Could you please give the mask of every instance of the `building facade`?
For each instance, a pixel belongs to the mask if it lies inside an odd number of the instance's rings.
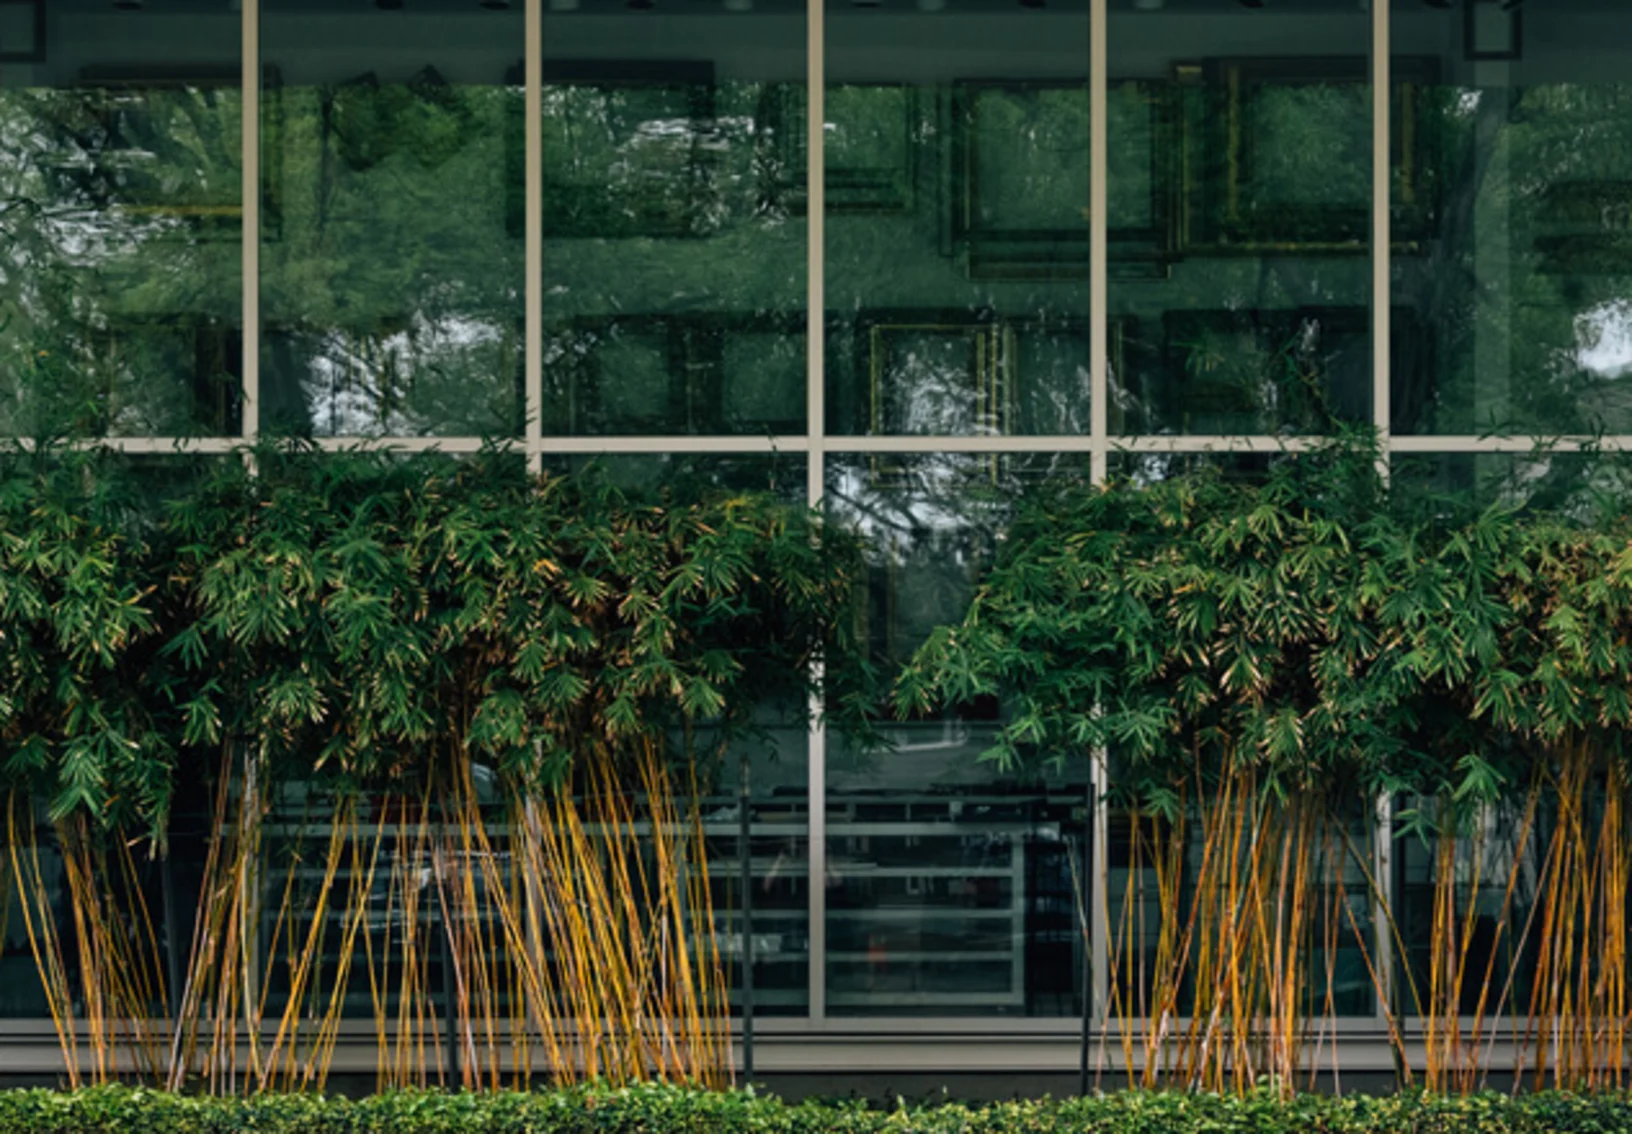
[[[538,471],[598,461],[629,483],[732,483],[824,505],[871,536],[876,560],[856,617],[881,657],[899,659],[960,607],[991,554],[1009,488],[1054,471],[1154,479],[1198,459],[1251,467],[1350,424],[1379,431],[1395,481],[1479,492],[1537,492],[1567,482],[1576,450],[1632,449],[1632,9],[1617,0],[334,0],[0,0],[0,431],[98,435],[162,478],[274,434],[342,447],[469,452],[497,437]],[[975,706],[959,719],[893,725],[895,753],[863,754],[819,727],[778,729],[753,758],[752,933],[758,1071],[766,1077],[1075,1072],[1083,1017],[1103,1026],[1116,938],[1131,869],[1090,765],[1023,782],[978,760],[1000,708]],[[48,1074],[61,1056],[27,974],[34,964],[14,922],[0,958],[0,1068]],[[1360,973],[1336,1027],[1346,1069],[1388,1069],[1383,1013]],[[1377,864],[1400,909],[1432,864],[1392,848],[1383,808]],[[738,854],[736,803],[724,799],[710,821],[725,861]],[[349,1048],[359,1069],[373,1065],[362,1035]]]

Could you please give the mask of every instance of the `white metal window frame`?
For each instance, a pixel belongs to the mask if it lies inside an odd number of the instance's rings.
[[[1107,188],[1108,0],[1077,0],[1087,4],[1090,107],[1090,432],[1049,436],[832,436],[825,431],[825,129],[825,0],[807,0],[806,21],[808,195],[806,433],[776,436],[557,436],[542,432],[543,240],[542,64],[543,0],[524,0],[525,288],[524,432],[514,443],[536,473],[552,454],[805,453],[808,502],[821,500],[828,453],[1086,453],[1096,482],[1107,478],[1111,453],[1277,453],[1307,449],[1317,439],[1268,435],[1236,436],[1112,435],[1108,429]],[[1535,451],[1535,439],[1465,435],[1393,436],[1390,432],[1390,121],[1388,91],[1390,3],[1371,0],[1370,14],[1373,132],[1371,278],[1373,423],[1388,458],[1396,454],[1521,454]],[[260,2],[241,0],[242,161],[242,244],[243,404],[241,435],[204,438],[118,437],[95,442],[128,454],[231,454],[260,439],[260,371]],[[765,1039],[821,1036],[881,1041],[911,1034],[911,1046],[922,1045],[922,1018],[830,1018],[825,997],[826,919],[824,886],[809,887],[809,1016],[761,1021]],[[1093,901],[1090,917],[1093,1015],[1103,1031],[1109,1031],[1106,807],[1102,801],[1092,818]],[[935,1018],[936,1031],[944,1037],[1023,1036],[1056,1042],[1079,1032],[1076,1019]],[[810,878],[826,876],[826,735],[819,721],[810,730],[808,757]],[[469,453],[485,445],[480,437],[348,436],[314,439],[319,450],[369,449]],[[1632,435],[1549,437],[1550,451],[1632,452]],[[1388,806],[1378,801],[1377,872],[1385,891],[1391,889]],[[1337,1035],[1378,1035],[1382,1024],[1382,1007],[1374,1017],[1339,1020]],[[1384,981],[1392,981],[1392,942],[1381,933],[1375,947]],[[29,1042],[31,1021],[5,1023],[15,1041]],[[1103,754],[1094,760],[1093,782],[1104,788]],[[814,1069],[824,1061],[812,1051],[812,1060],[797,1065]],[[936,1066],[949,1068],[958,1062],[942,1053]],[[1107,1045],[1096,1042],[1102,1069]]]

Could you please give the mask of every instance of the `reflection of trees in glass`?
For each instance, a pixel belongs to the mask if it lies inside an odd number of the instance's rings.
[[[905,660],[934,626],[953,621],[967,603],[979,575],[993,562],[1002,530],[1028,487],[1059,474],[1086,475],[1086,456],[1069,454],[984,454],[952,453],[920,456],[829,457],[825,501],[830,512],[863,535],[873,573],[865,604],[865,629],[878,661],[893,666]]]
[[[1108,90],[1107,161],[1107,223],[1112,230],[1145,229],[1166,221],[1156,210],[1155,163],[1164,159],[1158,148],[1171,140],[1159,136],[1158,121],[1164,110],[1153,102],[1160,97],[1156,84],[1138,81],[1112,82]]]
[[[1587,521],[1624,514],[1626,500],[1632,496],[1632,454],[1601,451],[1538,451],[1520,454],[1485,453],[1477,454],[1396,455],[1391,462],[1393,483],[1424,513],[1444,517],[1457,516],[1498,503],[1509,508],[1551,512]]]
[[[1367,241],[1371,154],[1370,92],[1364,58],[1286,57],[1177,63],[1168,82],[1112,82],[1113,112],[1107,125],[1112,223],[1123,212],[1132,228],[1138,201],[1114,202],[1158,178],[1143,211],[1166,253],[1150,277],[1112,272],[1111,427],[1114,433],[1305,434],[1329,432],[1338,421],[1369,419],[1372,386]]]
[[[801,154],[785,144],[788,92],[778,83],[715,80],[708,64],[546,60],[544,163],[544,430],[570,434],[782,434],[804,430],[805,223],[793,194],[792,167]],[[579,103],[588,107],[587,121],[574,120]]]
[[[1089,191],[1089,105],[1086,85],[1040,85],[1017,83],[1011,86],[981,85],[970,91],[966,111],[972,133],[974,184],[970,186],[973,230],[1086,230]]]
[[[238,200],[241,97],[202,79],[196,84],[72,88],[20,88],[0,91],[0,433],[44,432],[185,434],[236,430],[239,299]]]
[[[1366,379],[1368,322],[1363,311],[1196,311],[1168,312],[1168,343],[1176,354],[1168,369],[1184,371],[1182,427],[1188,432],[1208,434],[1266,434],[1287,430],[1302,433],[1329,433],[1336,427],[1338,402],[1345,388],[1353,388]]]
[[[1632,275],[1632,85],[1612,82],[1576,82],[1487,89],[1445,86],[1423,99],[1424,124],[1439,140],[1442,207],[1432,240],[1421,257],[1402,262],[1394,294],[1429,317],[1438,332],[1432,347],[1395,371],[1395,428],[1419,431],[1590,432],[1632,430],[1632,310],[1626,303]]]
[[[573,236],[651,235],[670,236],[700,235],[708,228],[710,184],[708,165],[715,145],[710,135],[713,113],[713,82],[648,82],[547,84],[543,99],[545,171],[545,230],[548,235]]]
[[[1265,83],[1243,97],[1244,136],[1252,145],[1243,156],[1250,165],[1252,208],[1261,211],[1300,206],[1369,208],[1371,181],[1371,135],[1369,87],[1358,83],[1310,83],[1291,85]]]
[[[397,83],[369,76],[331,87],[295,87],[283,91],[284,203],[279,230],[262,239],[264,428],[321,434],[478,435],[514,432],[520,425],[522,243],[506,226],[507,124],[522,95],[512,88],[448,83],[428,66]]]

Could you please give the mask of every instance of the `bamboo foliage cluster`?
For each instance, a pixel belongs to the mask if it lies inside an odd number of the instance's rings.
[[[1624,1085],[1627,1075],[1628,781],[1622,737],[1632,715],[1632,522],[1622,515],[1533,514],[1498,506],[1458,515],[1388,492],[1370,447],[1341,442],[1247,483],[1203,471],[1151,485],[1058,486],[1031,502],[961,622],[935,632],[897,682],[903,712],[998,694],[1012,711],[989,757],[1004,765],[1105,759],[1114,816],[1110,893],[1097,894],[1111,927],[1110,1027],[1132,1077],[1238,1089],[1267,1073],[1288,1086],[1336,1062],[1330,1044],[1339,1016],[1379,1008],[1405,1080],[1410,1043],[1424,1043],[1429,1087],[1473,1090],[1494,1070],[1568,1087]],[[1430,907],[1378,875],[1377,802],[1393,807],[1394,855],[1427,847]]]
[[[592,474],[535,480],[499,451],[460,460],[264,449],[253,463],[221,462],[162,492],[105,452],[14,454],[0,471],[0,765],[7,794],[7,874],[73,1079],[135,1074],[176,1088],[198,1083],[216,1091],[323,1086],[347,1028],[373,1034],[381,1084],[526,1082],[667,1077],[717,1084],[729,1076],[725,988],[699,810],[732,746],[770,699],[807,704],[814,658],[847,653],[838,623],[859,559],[852,544],[807,513],[754,493],[635,503]],[[826,694],[839,707],[868,699],[834,685]]]

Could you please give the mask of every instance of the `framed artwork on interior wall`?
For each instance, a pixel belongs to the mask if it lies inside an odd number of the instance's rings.
[[[1007,427],[1010,407],[999,363],[1002,330],[992,315],[963,309],[907,309],[866,311],[855,323],[855,358],[867,368],[868,432],[876,436],[950,435],[957,436],[1001,435]],[[903,464],[892,455],[878,454],[870,462],[874,480],[882,486],[898,480]],[[994,456],[990,467],[993,478],[998,473]]]
[[[715,78],[713,64],[705,61],[545,59],[543,63],[543,230],[545,238],[693,238],[707,235],[714,222]],[[507,229],[517,239],[525,232],[525,188],[521,177],[526,145],[524,116],[518,104],[511,115],[507,151]],[[519,63],[508,72],[506,86],[521,87],[524,73]]]
[[[655,314],[577,319],[552,345],[550,367],[570,379],[558,413],[570,431],[665,435],[788,434],[803,431],[805,364],[802,315],[710,315],[698,316]]]
[[[952,92],[953,184],[949,194],[954,248],[970,277],[986,279],[1087,279],[1089,252],[1089,88],[1085,80],[959,80]],[[1163,277],[1167,273],[1172,227],[1174,108],[1170,83],[1130,79],[1110,85],[1107,267],[1114,276]]]
[[[715,316],[698,321],[690,331],[692,365],[710,376],[705,384],[710,396],[706,410],[698,410],[699,432],[719,434],[789,435],[805,433],[806,381],[805,323],[802,315],[790,313],[781,315]]]
[[[1364,56],[1310,56],[1304,57],[1220,58],[1176,64],[1174,77],[1178,92],[1178,200],[1174,243],[1177,254],[1365,254],[1369,246],[1371,218],[1372,115],[1369,60]],[[1414,253],[1429,236],[1437,214],[1437,133],[1419,108],[1425,94],[1438,84],[1439,64],[1435,57],[1399,56],[1391,61],[1392,230],[1396,252]]]
[[[47,34],[45,12],[45,0],[0,0],[0,63],[38,63],[47,61]]]
[[[58,170],[59,175],[74,180],[101,208],[116,209],[129,216],[183,224],[185,236],[238,241],[243,214],[241,162],[235,143],[241,124],[224,123],[213,135],[234,145],[210,156],[221,159],[214,169],[201,168],[197,151],[189,148],[186,138],[212,135],[204,120],[230,106],[241,113],[242,99],[227,100],[240,92],[241,70],[236,63],[217,65],[88,66],[81,71],[78,87],[85,96],[83,121],[62,124],[97,140],[88,164]],[[276,66],[262,67],[261,233],[263,241],[280,239],[282,227],[284,145],[281,79]],[[177,130],[177,117],[193,121],[190,130]]]
[[[909,214],[915,207],[918,151],[922,143],[918,87],[904,83],[830,84],[823,93],[826,122],[824,165],[826,210],[831,213],[866,214]],[[762,197],[766,204],[800,216],[808,210],[806,134],[808,103],[804,84],[772,84],[765,87],[756,121],[763,184]]]
[[[1091,431],[1090,414],[1091,355],[1089,321],[1079,318],[1005,319],[999,327],[998,358],[999,380],[1009,399],[1008,417],[1011,432],[1034,435],[1083,435]],[[1123,373],[1127,319],[1112,316],[1107,327],[1108,364],[1112,375]],[[1122,421],[1114,400],[1108,408],[1108,428],[1113,432],[1121,431]]]

